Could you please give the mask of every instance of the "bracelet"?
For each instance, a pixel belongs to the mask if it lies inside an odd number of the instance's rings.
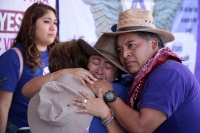
[[[110,123],[113,119],[114,118],[114,114],[112,110],[111,109],[112,115],[112,116],[108,121],[104,122],[101,121],[101,123],[105,126]]]
[[[110,108],[110,111],[108,115],[103,119],[102,118],[102,122],[107,119],[111,114],[112,117],[112,112]]]
[[[53,76],[55,72],[53,72],[51,76],[50,81],[52,81]]]
[[[113,116],[106,122],[102,124],[105,126],[111,122],[113,120],[114,116]]]

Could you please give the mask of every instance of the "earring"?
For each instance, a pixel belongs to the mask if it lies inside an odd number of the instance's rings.
[[[116,77],[115,80],[116,81],[119,79]]]

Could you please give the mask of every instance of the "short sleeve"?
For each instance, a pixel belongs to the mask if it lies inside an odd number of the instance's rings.
[[[19,58],[17,54],[13,49],[9,49],[0,56],[0,79],[7,78],[7,80],[1,84],[0,85],[0,89],[5,90],[10,92],[14,92],[18,82],[19,72],[20,67],[20,63]]]
[[[186,85],[182,77],[178,71],[177,70],[170,67],[159,67],[161,68],[157,68],[149,77],[145,85],[143,90],[141,99],[139,107],[139,109],[144,108],[152,108],[165,112],[168,116],[169,117],[171,116],[181,104],[184,100],[184,88],[186,88]]]

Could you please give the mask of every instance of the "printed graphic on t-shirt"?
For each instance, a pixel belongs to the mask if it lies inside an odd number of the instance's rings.
[[[37,77],[38,76],[45,75],[49,73],[49,68],[47,67],[43,67],[45,68],[37,68],[35,71],[35,76]],[[30,73],[31,72],[32,74],[32,69],[31,69],[27,71],[29,72],[27,73]]]
[[[49,73],[49,69],[50,68],[46,67],[44,68],[43,69],[43,75],[45,75]]]

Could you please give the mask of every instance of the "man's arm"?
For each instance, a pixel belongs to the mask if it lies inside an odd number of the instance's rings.
[[[111,108],[113,109],[115,116],[122,127],[131,133],[138,132],[151,133],[163,123],[167,118],[167,114],[161,111],[155,109],[149,108],[143,108],[138,112],[128,106],[119,98],[117,98],[116,101],[113,102],[108,104],[110,107]]]
[[[113,102],[108,103],[108,105],[113,111],[117,120],[123,128],[127,131],[131,133],[138,132],[144,132],[151,133],[152,132],[162,124],[167,118],[167,114],[161,111],[155,109],[149,108],[142,108],[139,112],[133,109],[127,105],[119,98],[118,98]],[[96,95],[98,91],[98,89],[102,88],[103,94],[109,90],[113,90],[113,88],[111,84],[107,81],[104,80],[100,81],[95,82],[95,84],[91,85],[87,84]]]

